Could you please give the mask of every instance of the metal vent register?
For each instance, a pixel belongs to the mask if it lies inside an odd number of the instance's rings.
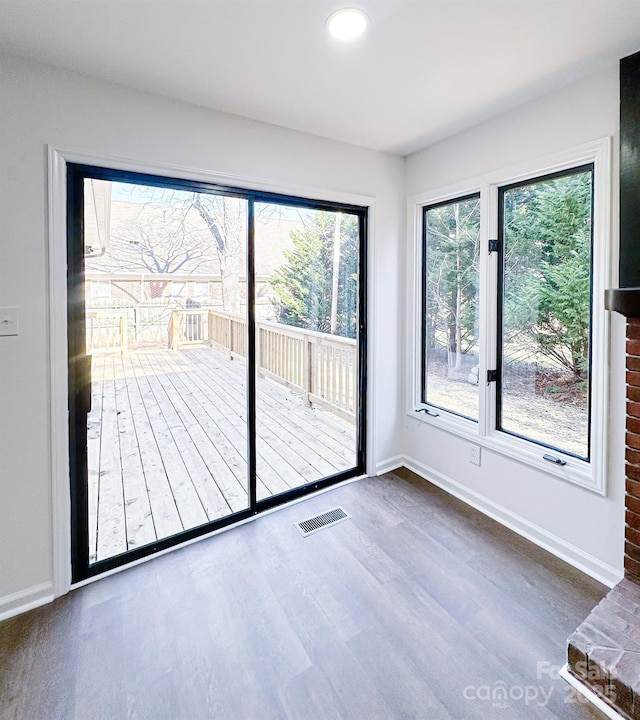
[[[321,514],[312,517],[294,524],[305,538],[306,537],[325,528],[347,519],[351,517],[342,507],[337,507]]]

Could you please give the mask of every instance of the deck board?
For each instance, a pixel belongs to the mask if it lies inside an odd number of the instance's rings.
[[[165,537],[180,532],[183,528],[179,513],[175,503],[153,431],[151,427],[147,411],[140,388],[139,380],[129,357],[123,359],[123,374],[127,378],[133,421],[138,449],[147,487],[151,510],[151,517],[157,537]],[[128,473],[125,469],[124,477],[128,479]]]
[[[104,559],[247,508],[246,366],[211,348],[191,348],[178,351],[158,349],[131,352],[126,355],[96,355],[93,359],[92,410],[90,414],[88,440],[90,561]],[[261,377],[257,382],[257,492],[260,500],[355,466],[355,428],[322,409],[306,406],[301,396]]]
[[[97,524],[100,466],[100,454],[102,410],[104,363],[94,369],[92,380],[92,399],[91,409],[87,418],[88,478],[88,522],[89,544],[89,556],[90,562],[95,562],[97,554]]]
[[[321,422],[314,421],[316,410],[301,413],[292,408],[293,403],[304,410],[299,398],[292,393],[283,391],[276,385],[267,381],[262,381],[258,383],[257,398],[257,423],[264,426],[258,434],[260,441],[274,435],[273,429],[277,432],[276,443],[283,442],[297,450],[293,456],[289,453],[289,447],[285,448],[285,456],[293,457],[293,466],[299,465],[300,458],[305,457],[305,472],[310,466],[317,471],[313,479],[334,473],[344,467],[345,460],[351,463],[353,456],[353,437],[349,430],[343,430],[339,440],[334,440],[331,432],[335,428],[324,413]],[[219,384],[228,383],[232,369],[223,365],[217,373],[211,365],[200,362],[205,377]]]
[[[156,538],[155,530],[151,515],[151,510],[145,476],[133,423],[131,404],[124,368],[120,362],[115,383],[118,434],[120,445],[120,457],[122,461],[122,469],[126,468],[126,483],[124,471],[122,474],[127,543],[128,547],[137,547],[153,542]]]
[[[100,447],[100,461],[98,495],[98,516],[97,555],[98,559],[118,554],[127,550],[126,528],[122,479],[123,473],[123,464],[120,455],[120,446],[117,423],[117,406],[115,388],[115,359],[111,356],[105,357],[102,405],[102,421],[100,431],[101,438]],[[108,520],[104,523],[103,518]]]

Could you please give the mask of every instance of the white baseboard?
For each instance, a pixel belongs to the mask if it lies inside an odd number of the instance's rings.
[[[375,470],[377,476],[381,475],[385,473],[390,472],[404,466],[405,462],[405,459],[403,455],[398,455],[381,461],[376,463]]]
[[[0,598],[0,621],[10,618],[50,602],[54,600],[53,583],[49,581],[41,584]]]
[[[620,570],[604,562],[502,506],[437,471],[410,457],[404,456],[402,464],[420,476],[539,546],[607,586],[612,587],[622,580],[623,574]]]
[[[611,706],[606,703],[595,693],[571,674],[565,664],[559,672],[561,677],[609,718],[612,720],[624,720],[624,716],[614,710]]]

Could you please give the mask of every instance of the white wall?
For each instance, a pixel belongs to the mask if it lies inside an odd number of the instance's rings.
[[[0,613],[50,594],[53,569],[52,550],[51,482],[48,413],[47,265],[46,248],[47,186],[46,145],[88,154],[121,157],[145,163],[161,163],[223,173],[307,188],[363,195],[376,197],[371,247],[371,301],[374,314],[370,326],[370,361],[380,379],[370,393],[376,412],[371,431],[374,463],[399,453],[398,429],[400,360],[395,349],[401,346],[399,274],[403,212],[403,160],[396,157],[192,106],[0,55],[0,305],[20,307],[20,336],[0,338]]]
[[[413,467],[490,513],[610,582],[614,581],[622,571],[624,522],[624,320],[613,313],[611,336],[612,347],[609,446],[608,495],[604,497],[484,449],[481,468],[468,463],[467,442],[406,415],[403,451]],[[596,75],[406,158],[406,190],[408,196],[442,187],[608,136],[614,136],[612,264],[617,269],[618,225],[618,115],[619,91],[617,67]],[[412,257],[407,245],[404,257]],[[407,267],[408,278],[413,269]]]

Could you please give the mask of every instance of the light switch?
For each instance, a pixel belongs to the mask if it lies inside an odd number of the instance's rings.
[[[13,336],[18,335],[18,307],[0,307],[0,336]]]

